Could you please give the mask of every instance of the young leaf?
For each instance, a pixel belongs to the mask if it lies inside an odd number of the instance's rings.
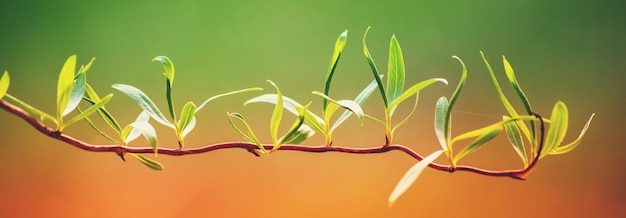
[[[144,157],[140,155],[131,153],[131,156],[135,157],[135,158],[148,167],[154,170],[158,170],[160,171],[164,169],[163,165],[158,162],[155,161]]]
[[[71,95],[66,108],[65,109],[62,115],[65,116],[71,112],[77,107],[81,100],[84,94],[85,90],[86,79],[86,75],[83,71],[81,66],[81,72],[79,72],[76,76],[74,80],[74,83]]]
[[[46,119],[58,124],[57,119],[54,117],[22,101],[7,93],[4,97],[5,99],[10,101],[14,104],[23,109],[27,111],[31,114],[36,115],[33,117],[39,117],[39,120],[42,121]]]
[[[122,136],[121,137],[124,142],[125,146],[126,145],[137,138],[141,135],[141,131],[140,131],[136,129],[131,125],[127,125],[122,132],[123,132]],[[150,116],[147,112],[143,111],[138,115],[138,116],[134,122],[135,123],[148,123],[150,118]]]
[[[98,113],[103,120],[114,130],[119,134],[121,131],[121,127],[118,122],[114,119],[113,115],[107,111],[105,105],[98,110]],[[85,90],[85,94],[86,92],[88,98],[82,98],[88,101],[92,104],[96,104],[96,103],[101,101],[101,100],[93,88],[87,83],[86,82]]]
[[[194,103],[190,101],[185,104],[181,113],[181,116],[178,125],[178,133],[182,133],[187,127],[191,122],[194,118],[196,109],[196,107]]]
[[[91,127],[95,130],[101,135],[112,142],[118,145],[122,144],[117,140],[107,134],[103,131],[98,128],[92,120],[87,117],[84,118],[84,119],[88,124]],[[79,113],[82,113],[82,111],[79,106],[78,108],[77,106],[77,111],[78,109]]]
[[[228,118],[232,128],[245,140],[249,142],[257,144],[259,148],[263,154],[267,154],[268,152],[267,151],[255,135],[250,127],[241,114],[237,113],[227,113]],[[240,121],[245,127],[250,136],[247,135],[236,126],[233,121],[232,118],[234,118]]]
[[[158,151],[158,145],[156,132],[154,128],[147,122],[134,122],[128,125],[133,127],[133,131],[137,131],[146,138],[150,144],[156,156]]]
[[[415,103],[414,103],[412,108],[410,112],[406,117],[393,127],[391,131],[391,132],[392,137],[396,129],[405,124],[411,118],[415,111],[418,104],[419,96],[419,92],[415,94]]]
[[[569,144],[558,147],[550,152],[549,154],[552,155],[556,155],[566,153],[572,150],[581,142],[582,138],[585,134],[595,114],[592,114],[579,135],[577,139]]]
[[[393,191],[388,200],[390,208],[395,202],[416,180],[425,168],[445,151],[441,150],[438,150],[429,155],[410,168],[405,174],[396,186]]]
[[[357,96],[354,101],[355,102],[360,105],[363,104],[375,89],[376,87],[376,81],[374,80],[364,89]],[[342,113],[342,114],[331,127],[331,132],[333,131],[351,116],[352,112],[348,110],[347,110]]]
[[[65,109],[68,104],[72,92],[75,72],[76,62],[76,55],[71,55],[66,61],[59,75],[57,87],[57,118],[61,121],[62,116]]]
[[[513,69],[508,61],[505,56],[502,56],[505,73],[511,85],[519,97],[525,109],[527,114],[532,114],[532,109],[527,97],[521,88],[518,83],[514,72]],[[530,128],[532,139],[536,138],[535,137],[535,126],[534,128],[535,123],[534,122],[530,122]]]
[[[110,94],[106,96],[101,101],[91,106],[85,110],[85,111],[78,115],[74,117],[65,123],[63,124],[65,128],[66,127],[74,123],[87,117],[96,112],[103,106],[109,102],[113,95],[114,94]]]
[[[333,54],[331,59],[331,63],[326,77],[325,83],[324,94],[328,95],[333,75],[340,58],[344,47],[346,43],[348,30],[345,30],[339,37],[336,41]],[[327,105],[327,102],[324,98],[323,103],[323,104],[324,111]]]
[[[525,167],[529,166],[528,165],[528,159],[524,145],[519,128],[515,122],[509,122],[511,123],[506,123],[504,126],[506,131],[507,137],[509,141],[512,145],[517,154],[519,155],[523,162]],[[507,120],[511,118],[504,115],[503,120]]]
[[[164,74],[170,84],[170,86],[173,85],[175,70],[173,62],[167,57],[165,56],[158,56],[152,59],[154,60],[151,61],[156,61],[161,63],[163,66],[164,70]]]
[[[378,72],[377,68],[373,59],[370,54],[366,44],[366,37],[371,27],[368,26],[368,27],[365,32],[363,38],[363,43],[364,53],[367,61],[372,71],[374,77],[377,84],[383,100],[385,107],[386,109],[388,105],[388,100],[386,96],[385,90],[383,85],[381,76]]]
[[[311,110],[306,110],[304,113],[304,122],[309,125],[317,131],[323,133],[325,132],[324,121],[322,120],[320,121],[321,118],[311,112],[309,111]],[[301,106],[296,106],[295,108],[299,111],[303,109],[303,107]]]
[[[283,145],[284,144],[299,144],[311,137],[315,134],[315,132],[312,128],[305,124],[302,124],[297,130],[295,133],[291,134],[289,138],[281,139]]]
[[[273,104],[276,104],[277,100],[278,99],[276,94],[263,94],[265,95],[258,96],[254,98],[250,99],[244,103],[244,106],[250,103],[257,103],[261,102]],[[294,100],[288,97],[284,96],[283,97],[283,108],[295,115],[298,116],[299,114],[298,110],[295,108],[299,107],[303,107],[303,106]],[[310,112],[309,111],[308,116],[309,116],[314,119],[319,123],[323,124],[324,120],[320,117]],[[310,124],[312,123],[306,122]]]
[[[437,102],[436,105],[434,124],[435,128],[435,132],[438,140],[444,151],[448,151],[449,149],[448,138],[445,131],[446,115],[448,107],[448,102],[446,98],[447,97],[440,97]]]
[[[286,143],[286,141],[292,141],[302,136],[298,136],[298,130],[299,132],[301,126],[303,125],[305,116],[304,115],[306,110],[307,110],[311,103],[309,103],[303,107],[300,111],[300,115],[299,116],[289,130],[284,136],[279,139],[279,145]],[[279,146],[273,146],[275,147],[271,150],[273,151],[278,150]],[[303,133],[300,133],[300,135],[303,135]],[[307,134],[303,136],[307,136],[309,134]],[[302,141],[306,139],[305,137]],[[309,130],[311,130],[310,127]]]
[[[362,122],[363,122],[364,114],[362,109],[358,103],[354,101],[350,100],[340,100],[338,101],[334,100],[320,92],[314,91],[312,93],[321,97],[350,111],[356,115],[360,120]],[[332,116],[332,112],[331,114],[327,116]]]
[[[273,86],[274,86],[277,92],[277,99],[273,112],[270,122],[270,131],[272,142],[274,143],[274,147],[280,146],[279,145],[279,143],[277,135],[278,135],[278,129],[282,118],[283,110],[283,101],[282,94],[278,87],[277,87],[275,83],[270,80],[266,80]]]
[[[477,137],[483,135],[492,130],[496,128],[501,129],[505,124],[522,120],[536,120],[537,118],[533,116],[528,116],[524,115],[526,116],[521,116],[512,118],[505,120],[499,122],[485,127],[464,133],[455,137],[450,141],[450,145],[453,145],[455,142],[466,139],[471,138]]]
[[[461,59],[456,56],[451,57],[459,61],[462,67],[462,76],[452,96],[451,97],[446,110],[445,115],[444,131],[446,138],[448,142],[451,140],[451,126],[452,120],[451,115],[452,109],[462,90],[466,81],[467,77],[467,69],[464,63]],[[449,145],[448,150],[452,149]]]
[[[401,95],[404,89],[405,75],[405,70],[403,57],[401,48],[394,34],[391,39],[389,51],[388,71],[387,90],[387,101],[392,102]],[[394,107],[390,105],[388,108],[394,109]]]
[[[147,95],[146,95],[140,90],[134,87],[129,85],[119,84],[114,84],[112,87],[122,92],[127,95],[145,111],[154,119],[158,122],[162,124],[171,128],[175,128],[173,124],[169,121],[164,116],[161,112]]]
[[[196,119],[194,116],[189,123],[186,128],[183,129],[181,137],[184,138],[195,128],[196,124]]]
[[[226,93],[220,94],[213,96],[206,100],[199,106],[196,109],[196,113],[201,109],[208,103],[219,98],[223,97],[240,93],[248,92],[253,91],[259,91],[264,89],[260,88],[254,87],[256,88],[250,88],[234,91]]]
[[[547,133],[545,143],[542,151],[541,152],[540,158],[545,156],[554,151],[557,146],[561,144],[566,134],[568,126],[568,110],[566,106],[562,101],[558,101],[553,108],[550,120],[552,121],[549,129]]]
[[[7,92],[8,88],[10,84],[10,78],[8,72],[9,71],[5,71],[0,79],[0,99],[2,99],[5,95]]]
[[[447,80],[440,78],[432,78],[434,79],[429,79],[421,82],[414,85],[408,89],[403,93],[400,95],[388,105],[387,110],[391,112],[389,113],[392,114],[395,107],[405,100],[413,95],[418,93],[421,90],[437,82],[441,82],[447,85],[448,84]]]
[[[487,129],[484,134],[479,137],[470,144],[460,151],[454,158],[453,163],[457,163],[460,159],[469,154],[475,151],[484,145],[489,141],[499,134],[501,130],[501,127],[493,127],[495,128]]]

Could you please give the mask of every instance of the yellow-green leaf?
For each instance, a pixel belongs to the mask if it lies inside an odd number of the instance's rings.
[[[158,170],[160,171],[164,169],[163,165],[158,162],[147,158],[140,155],[131,153],[131,156],[135,157],[135,158],[148,167],[154,170]]]
[[[417,94],[419,91],[437,82],[441,82],[447,85],[448,84],[447,80],[440,78],[432,78],[434,79],[429,79],[421,82],[414,85],[408,89],[389,104],[387,110],[392,114],[395,107],[413,95]]]
[[[524,145],[519,128],[515,122],[509,122],[504,125],[506,131],[507,137],[509,141],[518,155],[519,155],[523,162],[525,167],[529,166],[528,165],[528,159]],[[509,120],[510,118],[511,117],[505,116],[503,116],[503,120]]]
[[[544,146],[541,152],[540,158],[545,156],[554,151],[555,148],[560,145],[565,137],[567,131],[568,125],[568,110],[566,106],[562,101],[558,101],[553,108],[550,120],[552,121],[548,130]]]
[[[201,105],[196,108],[196,113],[200,110],[208,103],[219,98],[223,97],[240,93],[248,92],[253,91],[259,91],[264,89],[260,88],[254,87],[256,88],[250,88],[239,90],[221,94],[216,95],[211,97],[204,101]]]
[[[434,124],[436,136],[443,150],[445,151],[449,150],[448,143],[449,140],[445,130],[446,117],[446,113],[448,108],[448,102],[446,98],[447,97],[440,97],[437,102],[436,104]]]
[[[276,91],[277,99],[272,115],[270,122],[270,135],[275,148],[276,147],[279,146],[278,135],[278,131],[280,123],[282,118],[283,110],[283,101],[282,94],[280,90],[276,84],[272,81],[271,80],[267,80],[271,85],[275,87]]]
[[[388,69],[387,91],[386,95],[389,102],[393,102],[402,94],[404,89],[405,75],[405,69],[403,56],[401,48],[394,34],[390,42],[389,54]],[[395,106],[389,105],[390,110],[393,111]]]
[[[193,119],[195,115],[196,107],[194,103],[190,101],[186,103],[183,107],[178,125],[178,132],[179,134],[183,132],[191,122]]]
[[[328,95],[330,88],[330,86],[334,72],[336,68],[347,40],[347,36],[348,30],[343,31],[340,35],[336,41],[333,54],[331,59],[331,63],[329,67],[325,82],[324,95]],[[325,108],[327,104],[327,100],[323,100],[323,108]]]
[[[168,80],[168,81],[171,87],[173,84],[175,72],[174,64],[173,63],[168,57],[164,56],[158,56],[152,59],[154,60],[151,61],[156,61],[161,63],[163,66],[164,70],[164,74]]]
[[[364,54],[369,65],[372,71],[374,77],[379,89],[382,98],[385,106],[386,107],[388,106],[388,102],[385,91],[382,81],[381,75],[379,74],[375,63],[373,59],[370,54],[366,44],[366,37],[371,27],[368,26],[368,27],[365,32],[363,38],[363,42]]]
[[[70,99],[73,87],[74,78],[76,65],[76,55],[73,55],[68,58],[63,66],[61,71],[59,75],[57,87],[57,118],[60,122],[66,107]]]
[[[113,94],[108,94],[110,95],[105,96],[101,101],[91,106],[81,113],[71,119],[65,123],[64,122],[64,127],[66,127],[74,123],[87,117],[96,112],[102,107],[110,101],[113,96]]]
[[[453,163],[456,164],[460,159],[469,154],[474,152],[496,136],[501,132],[501,127],[494,127],[484,132],[484,134],[479,137],[459,152],[454,158]]]
[[[9,75],[7,71],[5,71],[0,79],[0,99],[2,99],[5,95],[7,92],[8,88],[10,84],[10,79]]]
[[[579,135],[577,139],[570,143],[566,145],[560,146],[555,149],[548,154],[555,155],[566,153],[576,148],[581,141],[587,130],[595,114],[592,114]]]

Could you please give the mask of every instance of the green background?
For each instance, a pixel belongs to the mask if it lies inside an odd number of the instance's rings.
[[[157,55],[169,56],[177,67],[174,94],[178,110],[188,100],[198,103],[215,94],[250,87],[264,87],[267,93],[273,92],[265,80],[274,80],[286,95],[303,103],[313,101],[313,109],[319,112],[321,101],[310,92],[321,91],[335,39],[344,30],[349,29],[347,45],[338,68],[331,92],[334,99],[352,99],[372,78],[362,52],[361,38],[367,26],[372,26],[367,43],[382,73],[386,72],[387,52],[390,36],[395,33],[403,49],[407,72],[407,86],[432,77],[448,78],[450,86],[437,85],[422,91],[416,116],[397,133],[395,141],[426,154],[438,148],[432,125],[435,100],[441,96],[450,96],[460,77],[460,66],[450,57],[457,54],[469,68],[469,79],[454,112],[453,135],[498,121],[504,113],[478,52],[484,51],[500,78],[504,78],[500,55],[506,55],[537,112],[548,117],[556,100],[564,100],[570,111],[570,127],[566,141],[574,140],[592,112],[597,115],[580,147],[568,154],[544,158],[526,181],[487,177],[463,172],[450,174],[429,170],[389,209],[386,201],[397,181],[415,161],[399,152],[375,155],[319,154],[284,152],[256,159],[244,150],[224,150],[184,157],[158,156],[167,169],[162,172],[151,171],[133,159],[123,163],[115,154],[86,152],[46,137],[10,113],[0,112],[0,215],[4,217],[112,217],[135,216],[168,217],[429,217],[611,217],[626,213],[626,176],[623,122],[626,109],[623,95],[626,24],[623,4],[616,1],[229,1],[1,1],[0,6],[0,70],[8,70],[11,76],[10,94],[53,114],[58,73],[67,57],[77,53],[79,64],[86,64],[91,57],[97,58],[88,75],[88,80],[100,94],[115,93],[108,107],[123,125],[131,122],[141,110],[125,96],[109,87],[116,83],[131,84],[146,92],[165,110],[163,68],[150,60]],[[255,93],[235,96],[213,103],[198,115],[199,124],[185,142],[191,147],[226,141],[240,140],[228,126],[225,112],[241,112],[264,141],[268,142],[268,123],[272,107],[266,104],[240,105]],[[496,170],[521,168],[521,163],[504,137],[500,138],[464,159],[462,163]],[[351,119],[334,134],[336,145],[359,147],[377,146],[384,143],[384,128],[367,120],[363,126]],[[82,123],[67,128],[69,134],[91,143],[108,143]],[[381,100],[376,92],[364,107],[367,113],[382,118]],[[158,127],[160,146],[175,147],[175,137],[163,127]],[[306,144],[322,144],[323,139],[319,134]],[[408,104],[401,106],[400,114],[408,112]],[[505,91],[514,99],[512,90],[505,86]],[[290,114],[283,125],[293,122]],[[134,145],[146,145],[145,141],[138,140]]]

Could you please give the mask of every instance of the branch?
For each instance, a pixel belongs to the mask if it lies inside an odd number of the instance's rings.
[[[153,147],[132,147],[116,145],[94,145],[86,143],[51,128],[40,122],[25,111],[18,107],[0,98],[0,107],[5,110],[23,119],[40,132],[48,136],[87,151],[96,152],[113,152],[122,157],[126,153],[154,153]],[[425,158],[410,148],[402,145],[383,145],[376,147],[358,148],[320,145],[322,146],[298,145],[287,144],[282,146],[277,150],[285,150],[320,153],[327,152],[337,152],[357,154],[372,154],[383,153],[395,150],[401,151],[419,161]],[[157,153],[167,155],[178,156],[204,153],[221,149],[236,148],[242,148],[258,156],[255,151],[259,148],[256,144],[245,142],[223,142],[195,148],[158,148]],[[512,170],[494,171],[468,166],[454,166],[431,163],[428,166],[433,169],[452,173],[456,171],[465,171],[487,176],[502,177],[508,177],[520,180],[525,180],[525,176],[535,164],[539,156],[538,154],[529,167],[519,170]],[[274,145],[268,144],[262,145],[267,149],[272,149]],[[542,130],[541,140],[543,145],[543,132]],[[541,119],[540,115],[535,115]],[[543,131],[543,120],[542,123],[541,121]]]

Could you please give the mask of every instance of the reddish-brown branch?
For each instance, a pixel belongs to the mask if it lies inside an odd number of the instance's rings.
[[[43,124],[20,108],[4,100],[0,99],[0,107],[5,110],[23,119],[40,132],[48,136],[87,151],[98,152],[113,152],[123,157],[123,153],[152,153],[155,151],[150,147],[133,147],[114,145],[94,145],[86,143],[65,134],[59,132]],[[278,150],[285,150],[320,153],[325,152],[337,152],[359,154],[370,154],[383,153],[395,150],[402,151],[420,162],[424,158],[412,149],[402,145],[393,145],[364,148],[358,148],[334,146],[328,146],[292,145],[288,145],[282,145]],[[256,155],[259,155],[254,151],[259,148],[256,144],[245,142],[224,142],[193,148],[158,148],[157,152],[160,154],[176,156],[198,154],[222,149],[235,148],[242,148]],[[445,165],[434,163],[429,164],[429,167],[437,170],[449,172],[462,171],[471,172],[487,176],[504,177],[509,177],[515,179],[524,180],[526,175],[538,159],[534,159],[530,166],[524,169],[516,170],[492,171],[469,166],[457,166],[454,168],[449,165]],[[264,147],[269,150],[274,146],[267,143]]]

